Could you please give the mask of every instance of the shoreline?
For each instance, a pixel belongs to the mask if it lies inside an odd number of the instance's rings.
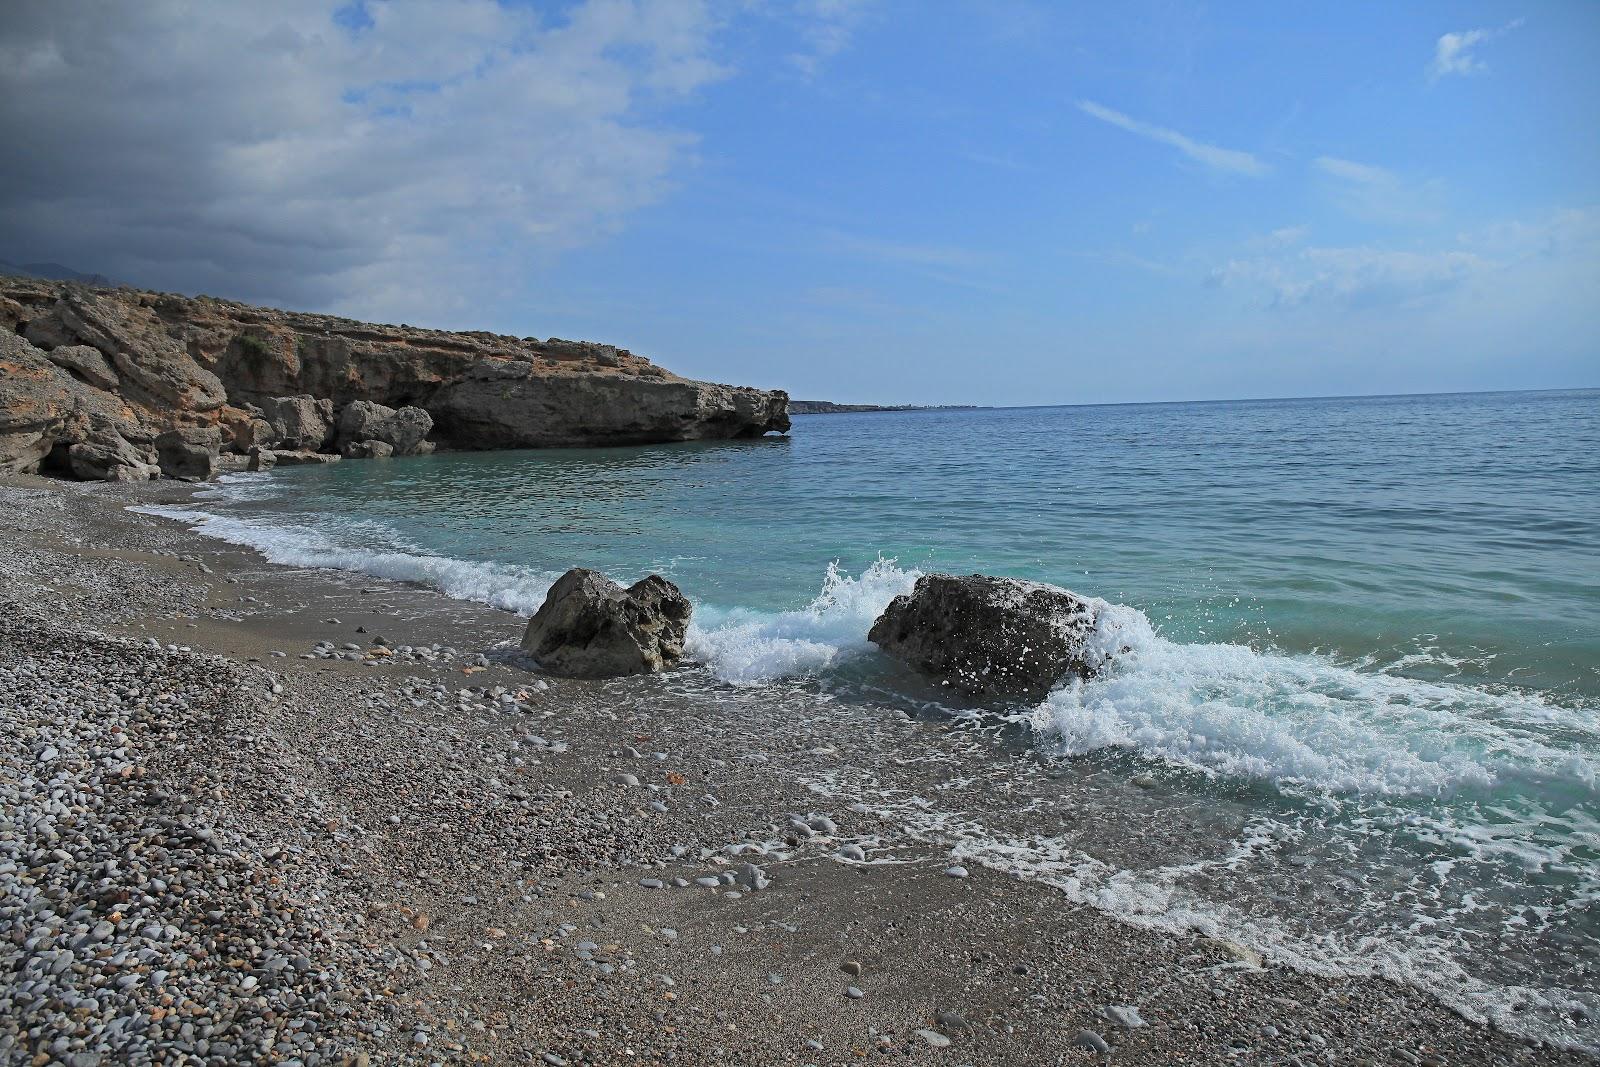
[[[302,1062],[672,1062],[843,1063],[886,1052],[913,1062],[986,1063],[1441,1063],[1585,1063],[1584,1054],[1531,1043],[1453,1013],[1424,992],[1379,979],[1311,977],[1212,939],[1141,930],[1064,899],[1058,890],[975,866],[956,877],[954,859],[883,816],[851,808],[851,781],[926,783],[896,755],[912,750],[976,774],[1011,760],[949,725],[899,715],[842,724],[843,710],[752,721],[717,699],[692,700],[649,677],[585,683],[530,674],[494,646],[520,636],[523,621],[507,612],[380,577],[286,567],[126,506],[189,501],[195,487],[164,482],[132,487],[0,478],[0,595],[8,602],[0,637],[17,795],[1,880],[61,919],[0,911],[0,964],[7,974],[0,1051],[23,1060],[45,1050],[65,1062],[139,1062],[140,1050],[185,1048],[210,1059],[297,1058]],[[67,1003],[90,989],[111,991],[76,1048]],[[62,831],[40,765],[84,801]],[[113,745],[103,717],[107,685],[121,691]],[[304,658],[324,639],[360,659]],[[831,773],[841,786],[831,799],[804,784]],[[165,842],[146,872],[138,841]],[[79,872],[122,856],[90,885]],[[155,875],[181,854],[178,879]],[[183,936],[145,936],[153,924]]]

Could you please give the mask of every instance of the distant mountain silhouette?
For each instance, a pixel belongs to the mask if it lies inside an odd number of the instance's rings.
[[[51,280],[70,281],[98,287],[113,287],[120,284],[103,275],[95,273],[83,273],[57,263],[45,262],[19,264],[0,259],[0,275],[10,275],[30,277]]]

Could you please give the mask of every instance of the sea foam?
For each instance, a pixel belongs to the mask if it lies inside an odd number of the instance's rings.
[[[811,675],[837,664],[841,659],[870,650],[866,636],[873,622],[895,596],[910,592],[921,572],[900,569],[892,559],[879,559],[854,578],[843,571],[836,561],[828,565],[820,593],[804,608],[778,613],[708,608],[700,611],[690,629],[688,651],[693,658],[705,662],[720,680],[736,685],[754,685],[780,678]]]
[[[1259,779],[1311,792],[1446,796],[1504,785],[1530,785],[1533,793],[1592,802],[1600,767],[1590,754],[1600,748],[1593,712],[1564,708],[1514,689],[1501,692],[1344,666],[1314,654],[1288,655],[1237,644],[1177,643],[1162,637],[1142,611],[1096,600],[1100,621],[1092,641],[1112,664],[1100,678],[1066,684],[1024,715],[1044,746],[1064,756],[1117,747],[1206,774]],[[881,558],[855,576],[829,563],[818,594],[805,606],[782,612],[699,604],[688,635],[688,652],[722,682],[740,687],[816,675],[872,650],[865,635],[892,598],[910,591],[921,572]],[[134,509],[183,522],[206,536],[255,549],[273,563],[348,571],[421,584],[450,596],[530,616],[541,604],[559,572],[434,555],[407,544],[379,524],[362,524],[356,545],[310,527],[247,521],[186,506],[150,506]],[[1553,729],[1585,742],[1556,749],[1547,742]]]
[[[898,568],[893,560],[879,559],[857,576],[848,575],[836,562],[828,564],[818,596],[801,609],[773,612],[697,605],[687,640],[690,658],[704,663],[719,680],[733,685],[753,685],[782,678],[812,675],[870,647],[865,637],[873,621],[896,595],[909,591],[921,573]],[[354,524],[347,529],[366,543],[348,544],[308,526],[246,521],[196,508],[152,504],[132,509],[181,522],[199,534],[256,550],[271,563],[345,571],[420,584],[457,599],[482,603],[527,616],[537,611],[560,572],[445,557],[420,551],[378,523]],[[230,484],[230,498],[240,488]]]
[[[1315,654],[1289,655],[1233,644],[1177,643],[1160,636],[1141,612],[1123,605],[1104,605],[1095,642],[1114,657],[1101,677],[1060,687],[1026,716],[1046,744],[1065,756],[1120,746],[1205,774],[1261,779],[1318,792],[1447,796],[1509,783],[1538,783],[1592,795],[1598,770],[1593,759],[1547,743],[1553,721],[1598,743],[1592,715],[1552,705],[1533,695],[1356,670]]]
[[[370,547],[343,544],[328,535],[308,527],[249,522],[193,508],[155,505],[132,508],[139,512],[156,515],[184,523],[203,535],[255,550],[270,562],[292,566],[332,569],[421,584],[455,599],[478,602],[528,616],[535,612],[559,574],[504,564],[466,561],[412,550],[412,546]],[[373,539],[396,540],[370,522],[363,531]]]

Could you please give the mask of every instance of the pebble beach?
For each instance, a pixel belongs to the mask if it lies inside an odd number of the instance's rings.
[[[0,482],[0,1004],[0,1062],[22,1064],[727,1064],[1572,1064],[1594,1062],[1581,1051],[1532,1042],[1456,1013],[1415,988],[1376,979],[1298,973],[1227,940],[1138,929],[1063,899],[1054,888],[973,865],[854,796],[861,783],[914,795],[960,774],[969,789],[1003,781],[1017,755],[984,746],[958,724],[830,706],[783,716],[728,700],[696,701],[650,677],[591,682],[543,677],[514,650],[524,622],[513,614],[368,576],[283,567],[127,506],[186,501],[190,486],[74,484],[18,476]]]

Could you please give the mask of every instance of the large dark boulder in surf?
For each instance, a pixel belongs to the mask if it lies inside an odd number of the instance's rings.
[[[931,574],[919,578],[912,593],[895,598],[870,629],[869,640],[889,654],[967,694],[981,698],[1040,699],[1069,677],[1088,678],[1103,664],[1104,656],[1091,648],[1100,603],[1052,585],[1012,578]]]
[[[555,583],[538,612],[530,619],[521,646],[546,670],[563,676],[597,678],[660,672],[676,665],[681,659],[692,606],[673,583],[653,574],[626,589],[596,571],[574,567]]]

